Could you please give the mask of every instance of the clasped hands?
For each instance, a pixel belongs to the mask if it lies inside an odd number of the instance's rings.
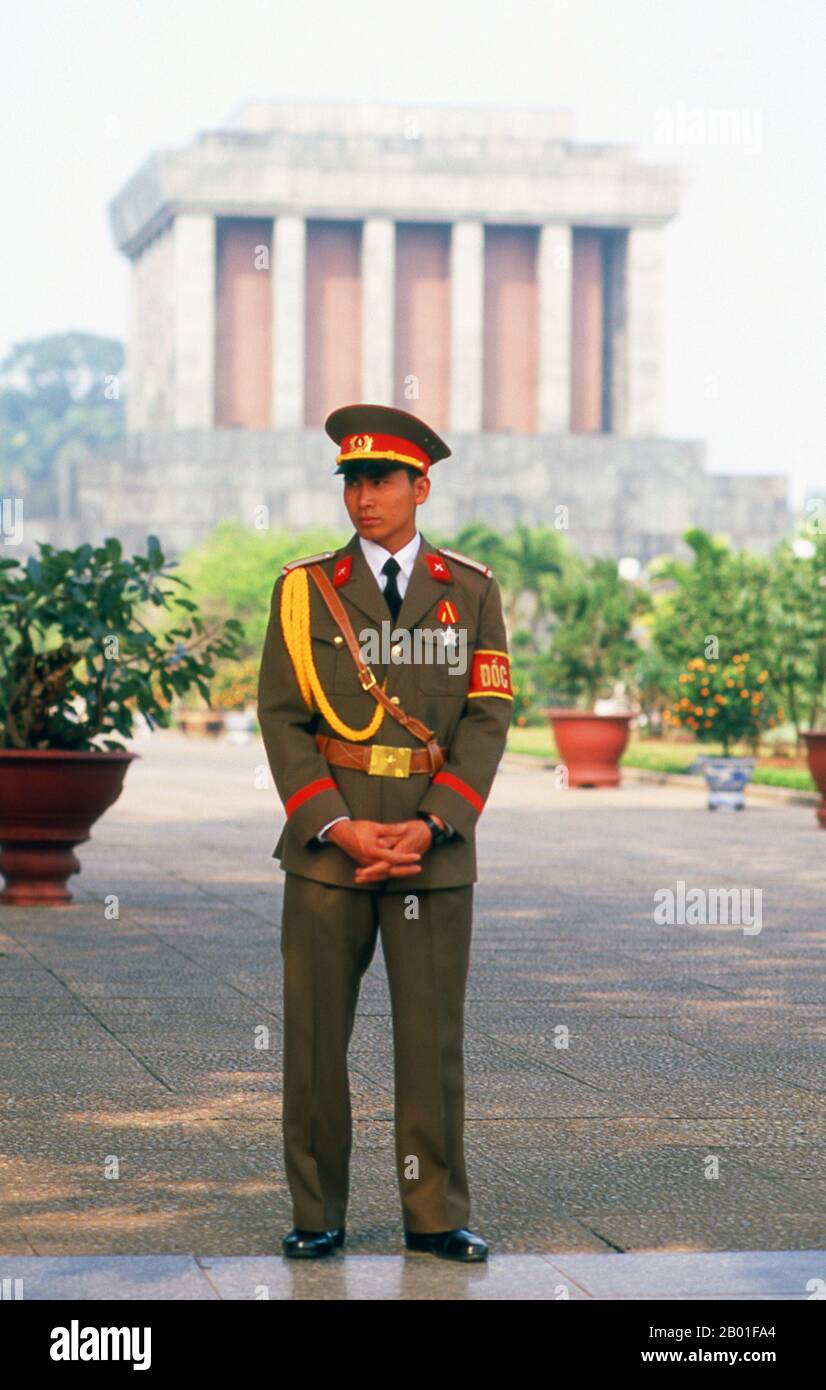
[[[421,872],[421,855],[431,847],[432,835],[429,827],[421,817],[394,823],[386,823],[363,819],[339,820],[327,832],[326,839],[334,842],[357,863],[353,881],[360,884],[382,881],[392,877],[404,877]],[[433,819],[443,826],[441,818],[434,815]]]

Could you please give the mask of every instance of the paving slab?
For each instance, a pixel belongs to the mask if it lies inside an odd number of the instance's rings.
[[[650,1278],[671,1298],[667,1261],[718,1260],[714,1265],[679,1264],[676,1296],[705,1296],[710,1270],[716,1298],[800,1298],[809,1254],[822,1278],[826,1240],[826,1038],[822,936],[823,836],[808,805],[757,800],[739,817],[709,815],[702,787],[629,780],[619,789],[558,791],[543,767],[505,758],[478,830],[479,879],[466,1015],[466,1142],[474,1227],[491,1241],[494,1256],[484,1273],[459,1269],[400,1253],[401,1213],[394,1172],[392,1026],[381,948],[363,981],[350,1055],[354,1129],[347,1273],[282,1262],[279,1240],[292,1223],[281,1148],[281,871],[271,855],[283,816],[273,788],[255,785],[264,748],[164,733],[138,738],[124,792],[78,852],[83,866],[66,909],[0,909],[0,1188],[2,1265],[30,1258],[65,1280],[64,1259],[93,1283],[108,1256],[131,1290],[149,1278],[218,1298],[268,1281],[280,1297],[424,1297],[428,1280],[448,1297],[560,1296],[553,1280],[570,1279],[582,1297],[640,1297]],[[691,887],[762,890],[760,932],[748,935],[737,922],[658,924],[656,896],[681,880]],[[595,1261],[592,1287],[567,1258]]]
[[[219,1297],[195,1259],[188,1255],[65,1257],[0,1257],[0,1279],[10,1281],[10,1296],[26,1300],[214,1300]]]
[[[278,1256],[120,1256],[34,1257],[16,1254],[0,1257],[0,1277],[5,1297],[27,1300],[140,1300],[335,1301],[368,1300],[397,1301],[648,1301],[785,1301],[810,1299],[823,1284],[826,1250],[810,1251],[689,1254],[572,1255],[559,1252],[543,1255],[494,1255],[482,1266],[469,1266],[407,1251],[400,1255],[362,1255],[339,1252],[324,1261],[294,1261]]]
[[[552,1257],[560,1272],[593,1297],[635,1298],[686,1297],[810,1297],[812,1281],[823,1281],[826,1276],[826,1249],[800,1251],[768,1251],[655,1254],[627,1253],[617,1258],[586,1255],[564,1255]]]

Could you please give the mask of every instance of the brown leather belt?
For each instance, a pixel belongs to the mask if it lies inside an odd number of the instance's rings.
[[[430,747],[418,749],[377,744],[359,744],[316,733],[315,738],[317,747],[328,763],[363,771],[371,775],[406,777],[412,773],[423,773],[436,774],[446,760],[448,749],[434,744],[436,756],[431,760]]]

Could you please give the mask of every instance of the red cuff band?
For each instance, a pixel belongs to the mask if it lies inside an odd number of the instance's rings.
[[[461,779],[446,771],[441,771],[433,777],[431,785],[440,784],[446,785],[463,797],[480,813],[484,806],[484,801],[474,789]]]
[[[285,813],[287,818],[306,801],[318,793],[328,790],[338,790],[337,785],[331,777],[318,779],[295,792],[285,803]]]

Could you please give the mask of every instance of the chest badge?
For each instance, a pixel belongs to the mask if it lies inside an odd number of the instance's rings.
[[[333,582],[335,588],[341,587],[350,577],[352,565],[352,556],[348,555],[341,558],[337,563],[334,570]]]
[[[446,625],[444,632],[444,640],[447,645],[454,645],[456,641],[456,634],[453,624],[458,623],[458,613],[455,601],[444,599],[439,604],[437,611],[437,620]]]
[[[441,556],[431,553],[427,553],[424,558],[432,578],[442,582],[449,582],[451,578],[450,572],[445,561]]]

